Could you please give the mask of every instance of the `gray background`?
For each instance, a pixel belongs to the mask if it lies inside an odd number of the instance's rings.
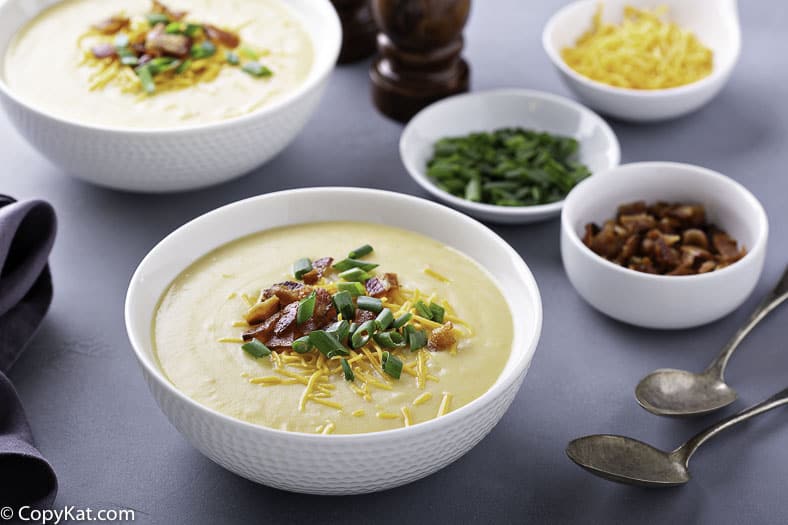
[[[625,433],[667,448],[674,446],[720,416],[684,421],[659,419],[638,408],[631,393],[639,377],[659,366],[702,369],[778,277],[788,260],[785,232],[788,152],[786,3],[775,0],[740,3],[745,48],[730,83],[713,102],[695,114],[667,123],[643,126],[611,122],[622,144],[623,161],[670,160],[698,164],[726,173],[749,187],[767,208],[772,228],[766,271],[753,297],[738,311],[717,323],[695,330],[664,332],[637,329],[609,320],[586,305],[571,288],[560,265],[558,220],[530,226],[494,227],[528,262],[542,290],[545,316],[542,339],[524,386],[502,421],[483,442],[456,463],[427,479],[383,493],[349,498],[310,497],[277,491],[253,484],[218,467],[189,446],[160,413],[149,394],[125,336],[122,309],[127,282],[138,261],[164,235],[195,216],[237,199],[286,188],[339,184],[380,188],[424,195],[403,171],[396,148],[401,126],[378,115],[368,101],[367,63],[339,68],[333,76],[321,107],[298,139],[270,164],[241,179],[212,189],[176,195],[146,196],[108,191],[67,178],[26,145],[0,115],[0,191],[22,198],[41,197],[54,203],[61,223],[52,261],[56,290],[54,305],[39,334],[11,374],[25,405],[41,451],[52,461],[61,481],[56,506],[133,507],[141,523],[284,522],[341,522],[353,519],[374,522],[626,522],[785,523],[788,519],[788,411],[773,412],[710,442],[692,461],[693,482],[680,489],[654,491],[609,484],[584,473],[563,455],[570,438],[597,432]],[[541,27],[562,2],[476,1],[467,31],[466,55],[473,67],[473,88],[524,87],[567,94],[540,47]],[[785,335],[788,311],[782,308],[755,331],[732,360],[728,377],[743,398],[727,412],[744,407],[788,385],[788,348]]]

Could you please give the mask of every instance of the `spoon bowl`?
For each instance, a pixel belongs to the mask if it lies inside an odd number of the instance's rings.
[[[694,416],[708,413],[724,407],[734,402],[737,398],[737,392],[713,374],[705,373],[698,374],[682,370],[668,369],[662,369],[654,372],[645,377],[637,386],[635,392],[638,403],[645,409],[653,414],[665,416]]]

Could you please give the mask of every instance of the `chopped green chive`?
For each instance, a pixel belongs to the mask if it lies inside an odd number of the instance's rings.
[[[168,24],[170,21],[167,15],[160,13],[150,13],[146,15],[147,22],[152,26],[159,24]]]
[[[395,348],[400,346],[404,346],[404,340],[401,334],[397,332],[391,331],[393,332],[384,332],[373,334],[372,338],[377,344],[383,348]]]
[[[389,308],[383,308],[375,320],[376,325],[378,330],[385,330],[394,322],[394,318],[392,313]]]
[[[333,267],[336,270],[342,272],[348,270],[352,268],[359,268],[365,271],[370,271],[378,267],[379,265],[375,263],[370,263],[356,259],[348,258],[334,264]]]
[[[135,70],[137,75],[140,80],[143,90],[148,94],[153,94],[155,91],[155,84],[153,79],[153,75],[150,68],[144,65],[139,67]]]
[[[412,317],[412,313],[408,312],[397,318],[392,324],[392,328],[397,329],[401,328],[407,324]]]
[[[370,311],[377,314],[380,313],[383,308],[382,301],[379,299],[367,296],[360,296],[357,300],[357,307],[360,309]]]
[[[342,316],[343,320],[350,320],[354,318],[355,308],[352,300],[353,296],[349,291],[341,291],[333,295],[332,299],[337,310]]]
[[[180,64],[175,70],[176,74],[181,74],[189,70],[192,64],[191,60],[187,59],[181,63]]]
[[[433,316],[432,310],[421,300],[420,300],[415,304],[415,308],[418,315],[429,320],[432,320]]]
[[[295,352],[300,354],[307,353],[312,350],[313,346],[310,341],[308,335],[299,338],[293,341],[292,347]]]
[[[427,345],[428,338],[426,332],[423,330],[416,330],[413,326],[409,325],[405,328],[410,328],[407,334],[407,343],[411,351],[415,351],[420,349]]]
[[[216,46],[210,41],[206,40],[198,44],[194,44],[191,48],[190,53],[193,58],[198,59],[207,58],[215,54],[216,50]]]
[[[241,348],[249,354],[256,358],[268,356],[272,353],[270,349],[264,344],[260,341],[256,339],[253,339],[249,342],[243,344]]]
[[[346,358],[341,358],[341,365],[343,370],[345,381],[354,381],[355,377],[353,372]]]
[[[227,51],[225,56],[228,63],[232,65],[238,65],[240,64],[240,60],[239,56],[235,53],[231,51]]]
[[[343,320],[334,323],[329,327],[326,330],[327,333],[334,335],[339,342],[344,344],[348,337],[350,332],[350,324],[347,320]]]
[[[316,300],[316,292],[312,292],[308,297],[300,301],[297,308],[296,321],[297,325],[302,325],[312,317],[314,312]]]
[[[342,279],[346,281],[363,282],[371,278],[369,274],[363,270],[359,268],[352,268],[340,273],[339,276]]]
[[[170,22],[166,27],[165,31],[169,34],[178,34],[184,32],[185,28],[184,24],[180,22]]]
[[[432,320],[438,323],[444,323],[445,309],[439,305],[435,303],[430,303],[429,308],[432,314]]]
[[[293,273],[295,278],[299,280],[307,273],[313,269],[310,259],[306,258],[302,258],[294,262],[293,268]]]
[[[316,330],[309,333],[309,341],[323,354],[330,358],[336,355],[345,356],[350,354],[345,347],[340,343],[334,335],[323,330]]]
[[[397,357],[386,351],[382,355],[382,363],[383,371],[387,374],[396,379],[400,378],[403,365],[401,361]]]
[[[348,258],[355,259],[363,257],[373,252],[373,248],[370,244],[366,244],[359,247],[349,252]]]
[[[351,348],[356,349],[363,347],[367,343],[374,332],[376,327],[375,322],[371,320],[363,323],[354,331],[351,337]]]
[[[258,78],[270,76],[274,73],[270,69],[256,61],[247,62],[247,63],[243,65],[242,70],[247,73]]]
[[[362,283],[356,282],[337,282],[337,289],[340,291],[345,291],[349,292],[353,296],[360,296],[366,294],[366,289]]]
[[[177,67],[181,64],[177,59],[170,57],[158,57],[151,60],[145,65],[149,67],[152,74],[156,75]]]
[[[201,29],[202,31],[202,26],[199,24],[188,23],[183,31],[186,35],[190,37],[194,37]]]

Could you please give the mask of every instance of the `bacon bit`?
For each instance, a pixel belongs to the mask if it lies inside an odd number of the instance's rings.
[[[153,0],[152,12],[166,15],[169,18],[174,21],[179,21],[183,19],[188,13],[187,11],[174,11],[169,8],[158,0]]]
[[[238,47],[240,43],[240,39],[236,34],[219,28],[209,24],[205,24],[203,27],[206,35],[210,40],[223,45],[229,48],[233,49]]]
[[[333,258],[329,257],[324,257],[313,262],[312,265],[313,269],[309,272],[303,275],[302,279],[307,284],[315,284],[322,278],[328,268],[333,263]]]
[[[286,306],[292,303],[300,300],[308,296],[312,291],[312,287],[293,281],[286,281],[274,285],[263,292],[263,298],[266,299],[276,295],[279,299],[282,306]]]
[[[263,342],[272,336],[274,328],[281,317],[281,313],[277,312],[267,319],[267,320],[242,334],[242,338],[246,341],[248,341],[255,338]]]
[[[91,48],[91,51],[95,58],[102,59],[113,57],[117,55],[116,47],[107,43],[102,43],[96,45]]]
[[[396,291],[399,287],[397,274],[393,273],[387,273],[380,277],[373,277],[366,282],[366,286],[367,294],[373,297],[381,297],[391,291]]]
[[[251,325],[260,323],[272,316],[279,310],[279,299],[275,295],[263,301],[257,303],[250,308],[244,316],[244,319]]]
[[[360,324],[364,323],[364,322],[373,320],[377,317],[375,314],[369,311],[360,309],[356,309],[354,318],[354,322]]]
[[[165,24],[158,24],[146,35],[145,48],[147,53],[155,56],[168,55],[183,58],[189,54],[191,46],[191,40],[188,36],[179,34],[167,34]]]
[[[276,325],[273,331],[275,335],[280,335],[290,328],[295,323],[298,307],[298,302],[293,302],[285,307],[281,312],[281,316]]]
[[[92,27],[103,34],[110,35],[116,34],[122,29],[129,27],[130,19],[126,17],[116,15],[92,25]]]
[[[437,351],[449,349],[456,343],[456,338],[453,331],[454,329],[452,322],[447,322],[440,327],[433,330],[428,339],[428,346],[430,350]]]

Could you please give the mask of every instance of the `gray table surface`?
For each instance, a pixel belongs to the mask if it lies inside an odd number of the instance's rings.
[[[424,195],[403,171],[396,148],[401,126],[378,115],[368,101],[367,62],[336,70],[324,100],[304,132],[278,158],[244,178],[215,188],[177,195],[147,196],[108,191],[70,179],[32,150],[0,115],[0,191],[22,198],[42,197],[53,203],[60,218],[60,233],[51,259],[56,287],[54,305],[39,333],[11,374],[25,404],[40,450],[51,460],[60,478],[57,506],[137,509],[137,523],[308,522],[343,522],[356,517],[371,522],[403,522],[785,523],[788,519],[788,412],[770,413],[710,442],[693,460],[691,484],[679,489],[655,491],[609,484],[584,473],[563,455],[569,439],[588,433],[611,432],[631,435],[664,447],[675,446],[719,416],[686,421],[655,418],[636,406],[632,392],[637,379],[658,366],[702,369],[777,278],[788,261],[787,230],[788,100],[785,96],[788,65],[788,10],[782,1],[741,2],[744,50],[730,83],[713,102],[695,114],[667,123],[643,126],[611,122],[620,139],[624,161],[669,160],[698,164],[726,173],[749,187],[765,206],[773,230],[764,274],[753,297],[737,312],[714,324],[694,330],[665,332],[642,330],[615,322],[594,311],[577,296],[564,275],[559,256],[559,222],[494,228],[522,254],[534,273],[543,293],[545,320],[541,342],[523,388],[499,425],[473,450],[451,466],[423,480],[383,493],[349,498],[312,497],[281,492],[251,483],[220,468],[192,448],[165,419],[149,394],[125,336],[122,309],[128,279],[141,258],[160,238],[191,218],[235,200],[280,189],[324,185],[366,186]],[[542,24],[564,2],[476,1],[466,35],[474,88],[523,87],[567,94],[540,47]],[[788,385],[787,310],[779,310],[750,336],[731,363],[728,379],[740,391],[741,400],[725,413],[742,408]]]

